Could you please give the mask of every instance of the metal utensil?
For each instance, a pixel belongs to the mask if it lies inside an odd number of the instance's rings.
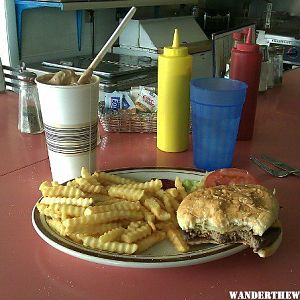
[[[291,172],[291,174],[295,175],[300,177],[300,169],[297,169],[291,166],[276,159],[268,155],[264,154],[261,157],[265,160],[277,167],[284,170]]]
[[[281,178],[286,177],[291,174],[292,174],[292,172],[284,170],[278,169],[273,169],[271,168],[265,163],[252,156],[251,155],[250,160],[253,162],[258,166],[268,173],[275,177]]]

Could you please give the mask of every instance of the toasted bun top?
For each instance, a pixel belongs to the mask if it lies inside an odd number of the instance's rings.
[[[192,193],[185,197],[178,208],[177,215],[178,223],[183,230],[192,230],[197,229],[203,231],[216,231],[223,234],[227,232],[239,230],[252,230],[255,235],[262,235],[275,221],[278,217],[279,205],[273,193],[263,186],[250,184],[246,185],[223,185],[202,189]]]

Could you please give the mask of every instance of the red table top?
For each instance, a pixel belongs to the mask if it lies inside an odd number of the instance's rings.
[[[300,220],[299,187],[300,179],[295,176],[280,179],[272,177],[248,161],[250,155],[270,154],[300,169],[299,155],[300,151],[300,68],[285,73],[283,84],[259,96],[254,136],[252,141],[237,142],[233,166],[247,169],[261,180],[262,184],[270,188],[275,187],[281,207],[280,216],[284,232],[282,245],[274,255],[265,259],[260,258],[250,250],[246,250],[227,258],[195,266],[164,269],[133,269],[105,266],[89,262],[64,254],[45,243],[35,232],[31,223],[31,211],[39,195],[38,186],[41,181],[51,178],[48,159],[43,135],[21,135],[17,129],[17,96],[11,93],[0,95],[1,166],[0,171],[0,208],[1,264],[0,275],[1,299],[164,299],[229,299],[229,291],[297,291],[300,286],[300,247],[299,236]],[[98,170],[128,167],[161,166],[193,168],[191,149],[183,153],[172,154],[164,153],[156,149],[156,134],[113,134],[103,133],[103,138],[98,150]]]
[[[0,95],[0,112],[1,116],[0,121],[0,146],[1,144],[0,153],[2,158],[0,162],[0,175],[3,175],[29,165],[45,159],[48,157],[44,134],[39,134],[34,137],[32,135],[22,134],[17,130],[18,122],[18,98],[15,93],[9,92]]]

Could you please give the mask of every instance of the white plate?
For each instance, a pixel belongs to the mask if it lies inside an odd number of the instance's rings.
[[[55,248],[65,253],[78,258],[101,264],[123,267],[146,268],[162,268],[186,266],[208,262],[232,255],[243,250],[248,247],[238,244],[224,245],[204,244],[191,247],[190,251],[186,253],[178,253],[167,239],[141,254],[137,255],[122,255],[109,252],[89,249],[82,246],[66,238],[59,235],[50,228],[46,222],[44,216],[40,214],[35,206],[32,213],[32,222],[35,229],[42,239]],[[107,172],[142,181],[150,180],[151,178],[168,179],[174,180],[177,175],[182,179],[200,180],[204,174],[193,170],[170,169],[162,168],[141,168],[139,169],[126,169],[109,171]]]

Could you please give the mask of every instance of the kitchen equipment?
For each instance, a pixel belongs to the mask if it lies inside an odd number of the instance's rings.
[[[203,20],[203,28],[204,30],[208,35],[219,31],[227,30],[229,29],[230,21],[230,13],[229,11],[225,11],[212,9],[207,9],[204,13]]]
[[[188,48],[180,46],[178,29],[175,29],[172,47],[164,47],[163,54],[159,55],[158,62],[158,98],[157,121],[157,147],[161,150],[167,152],[181,152],[187,150],[189,143],[189,122],[190,112],[189,89],[189,83],[191,78],[192,60],[192,56],[188,54]]]
[[[146,56],[156,60],[158,59],[158,55],[163,52],[163,47],[167,44],[171,44],[172,40],[171,37],[176,27],[183,38],[182,41],[182,45],[186,46],[193,57],[192,78],[207,77],[212,77],[212,59],[211,42],[207,37],[204,32],[192,16],[181,16],[179,17],[162,18],[139,20],[131,20],[128,25],[120,36],[119,42],[119,46],[113,48],[113,52],[116,53],[139,56]]]
[[[251,27],[253,31],[253,40],[255,37],[255,24],[245,24],[245,25],[232,28],[229,30],[225,30],[213,33],[212,36],[212,53],[213,73],[213,77],[224,77],[226,74],[226,65],[230,59],[231,55],[231,51],[234,46],[234,42],[233,35],[239,32],[244,32],[244,30],[248,30],[249,27]]]
[[[300,66],[300,32],[298,28],[298,33],[296,32],[287,33],[286,36],[284,33],[280,34],[267,33],[265,34],[265,38],[269,46],[274,46],[278,45],[283,47],[283,63],[292,66]]]
[[[28,71],[19,72],[18,79],[20,81],[19,100],[18,125],[18,128],[21,133],[26,133],[35,134],[40,133],[44,131],[44,129],[41,111],[37,88],[35,82],[36,74]]]
[[[93,72],[96,68],[105,55],[111,48],[119,36],[135,13],[137,8],[133,7],[132,7],[121,22],[109,39],[102,48],[98,54],[94,59],[89,66],[80,77],[78,81],[78,84],[82,84],[87,83],[89,82]]]
[[[148,57],[123,55],[119,54],[107,53],[101,63],[96,67],[94,74],[100,77],[99,85],[100,87],[100,91],[99,102],[104,101],[105,93],[110,93],[116,91],[121,91],[128,90],[133,86],[156,84],[157,82],[157,61]],[[72,57],[47,61],[40,63],[32,63],[27,65],[27,69],[32,71],[40,75],[56,72],[60,69],[73,69],[74,71],[83,72],[88,66],[91,60],[90,56],[75,56],[77,57]]]
[[[262,55],[259,48],[259,45],[252,43],[252,28],[249,28],[247,36],[246,43],[237,44],[237,48],[233,48],[231,54],[230,78],[242,81],[248,85],[246,98],[241,117],[240,125],[238,135],[238,140],[247,140],[251,139],[253,134],[257,99],[260,77]]]
[[[256,157],[252,156],[251,155],[250,160],[262,169],[271,175],[275,177],[282,178],[282,177],[286,177],[291,174],[293,174],[293,172],[285,170],[275,169],[269,167],[266,163],[262,161],[257,159]]]
[[[119,54],[107,53],[101,62],[94,71],[94,74],[104,79],[110,80],[124,75],[128,76],[135,73],[148,72],[155,70],[157,67],[157,61],[153,60],[149,57],[139,56],[141,57]],[[56,69],[71,69],[78,72],[82,72],[87,69],[92,59],[90,56],[84,55],[86,56],[67,57],[69,58],[58,59],[43,61],[41,66],[44,66],[48,72],[56,72]],[[41,70],[45,69],[45,68],[41,68],[40,64],[32,63],[34,64],[28,64],[28,68],[36,68]]]

